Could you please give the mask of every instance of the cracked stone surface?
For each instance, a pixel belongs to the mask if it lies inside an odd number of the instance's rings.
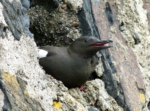
[[[27,24],[22,25],[20,35],[20,40],[16,40],[14,33],[10,27],[11,26],[5,18],[3,12],[4,8],[2,3],[0,3],[0,67],[0,110],[4,110],[13,111],[21,109],[23,110],[52,111],[56,111],[60,110],[65,111],[107,111],[124,111],[123,107],[119,106],[114,98],[110,96],[105,88],[107,87],[102,80],[98,79],[88,81],[84,84],[84,88],[82,89],[77,88],[69,89],[64,86],[62,82],[55,79],[49,75],[45,74],[38,62],[39,62],[37,52],[38,52],[38,48],[34,40],[28,32],[28,21],[24,22]],[[109,2],[112,9],[112,13],[115,10],[113,6],[117,7],[116,15],[117,21],[124,24],[120,26],[121,33],[125,41],[125,42],[118,44],[116,43],[113,51],[117,53],[122,49],[122,54],[123,53],[131,48],[135,55],[137,59],[138,66],[144,78],[144,83],[146,90],[144,95],[141,89],[138,93],[141,101],[138,107],[143,107],[142,111],[149,111],[148,107],[150,99],[150,70],[149,66],[150,60],[149,54],[150,50],[149,17],[149,11],[147,7],[150,3],[146,0],[130,0],[129,2],[116,0],[112,2],[112,1],[103,0],[101,6],[103,6],[102,12],[106,13],[105,12],[105,5],[108,10],[109,5],[104,3]],[[102,24],[112,25],[108,28],[110,31],[109,36],[113,37],[118,30],[112,26],[116,19],[110,20],[107,24],[107,17],[111,17],[107,15],[102,18],[106,21]],[[80,0],[63,0],[64,3],[69,3],[73,4],[73,8],[78,12],[81,8],[84,1]],[[103,77],[106,73],[100,58],[99,65],[96,66],[96,71],[99,77]],[[121,83],[116,71],[113,75],[117,83]],[[7,1],[11,7],[14,2],[7,0]],[[12,19],[17,23],[16,26],[19,25],[21,21],[15,21],[15,18]],[[18,6],[18,10],[23,9],[22,6]],[[120,66],[117,61],[113,64]],[[138,88],[143,85],[137,83]],[[121,71],[126,70],[123,66]],[[18,3],[21,4],[20,0],[17,0]],[[109,13],[114,16],[109,9]],[[127,45],[128,46],[124,47],[126,41]],[[124,100],[124,96],[120,99]],[[144,4],[145,9],[142,8]],[[104,33],[100,33],[103,35]],[[122,47],[119,49],[118,47]],[[77,17],[76,15],[73,16]]]

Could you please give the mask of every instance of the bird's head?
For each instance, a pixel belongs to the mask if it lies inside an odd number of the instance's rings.
[[[112,42],[111,40],[102,40],[95,38],[97,37],[88,36],[84,36],[82,37],[81,37],[77,39],[70,45],[69,49],[78,54],[83,55],[92,56],[94,55],[100,50],[106,49],[112,47],[105,44]]]

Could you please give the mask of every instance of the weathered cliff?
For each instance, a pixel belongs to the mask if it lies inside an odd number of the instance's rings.
[[[149,8],[150,2],[147,0],[128,0],[130,1],[122,0],[70,0],[54,0],[50,2],[47,0],[42,1],[38,0],[1,0],[0,5],[0,110],[13,111],[17,111],[21,110],[26,111],[55,111],[59,110],[66,111],[111,111],[121,111],[125,110],[138,111],[146,111],[150,110],[150,66],[150,38],[149,28],[150,26]],[[69,89],[64,86],[61,81],[58,81],[44,72],[38,62],[38,49],[37,45],[43,45],[47,44],[61,46],[66,46],[81,35],[92,35],[102,39],[109,39],[113,40],[113,47],[106,51],[99,52],[96,57],[99,61],[91,80],[87,81],[82,89],[77,88]],[[28,6],[31,4],[32,7]]]

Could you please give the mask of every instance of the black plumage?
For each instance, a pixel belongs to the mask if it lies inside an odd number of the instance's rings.
[[[67,86],[69,88],[81,86],[83,84],[87,81],[91,73],[91,62],[92,56],[93,56],[100,50],[108,48],[112,46],[106,46],[104,45],[108,43],[113,41],[109,40],[100,40],[94,37],[88,37],[84,36],[79,38],[75,41],[68,47],[63,47],[45,46],[41,47],[40,50],[44,50],[47,51],[46,57],[44,57],[40,58],[39,62],[40,64],[46,72],[46,73],[50,74],[55,78],[62,81],[66,87]]]

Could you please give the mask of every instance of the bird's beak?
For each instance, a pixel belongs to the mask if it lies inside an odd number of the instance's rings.
[[[102,40],[98,42],[91,45],[91,46],[96,47],[101,47],[103,49],[109,48],[113,46],[108,46],[104,44],[107,44],[113,42],[112,40]]]

